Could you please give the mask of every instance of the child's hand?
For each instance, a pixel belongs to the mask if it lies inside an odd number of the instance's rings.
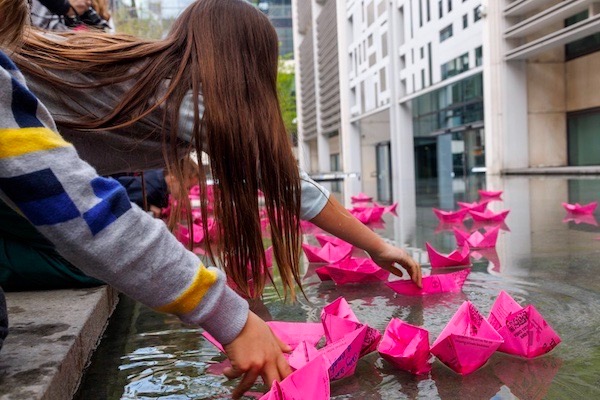
[[[393,246],[384,242],[384,244],[375,251],[369,253],[374,262],[382,268],[389,271],[396,276],[402,276],[402,272],[394,265],[397,263],[406,270],[415,284],[421,288],[423,283],[421,283],[422,277],[421,268],[419,264],[402,249]]]
[[[279,340],[272,332],[266,323],[250,310],[246,324],[241,332],[234,341],[223,347],[233,367],[225,369],[224,374],[230,379],[234,379],[243,375],[242,380],[235,389],[232,395],[234,399],[241,397],[243,393],[250,389],[259,375],[269,388],[274,380],[280,381],[289,375],[292,371],[282,352],[290,352],[291,348]]]

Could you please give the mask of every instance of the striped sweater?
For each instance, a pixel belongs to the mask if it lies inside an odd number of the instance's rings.
[[[130,202],[125,191],[115,180],[100,177],[93,168],[79,157],[74,147],[60,136],[48,111],[28,89],[21,73],[9,58],[0,51],[0,199],[23,215],[46,237],[51,241],[65,258],[89,275],[108,283],[135,299],[157,310],[177,315],[185,322],[202,326],[222,343],[229,343],[240,333],[247,319],[249,304],[227,287],[224,274],[217,269],[204,267],[195,255],[184,248],[168,231],[163,222],[152,218]]]

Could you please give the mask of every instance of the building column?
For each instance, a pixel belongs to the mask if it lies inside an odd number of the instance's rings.
[[[502,13],[508,1],[504,0],[482,0],[484,22],[483,33],[484,99],[486,154],[486,165],[488,174],[499,174],[506,169],[525,168],[529,167],[529,158],[527,108],[527,86],[525,61],[514,61],[506,62],[504,58],[509,46],[502,36],[507,26]]]
[[[439,202],[439,208],[446,210],[453,210],[455,206],[454,202],[453,183],[453,175],[452,177],[453,167],[452,138],[452,134],[443,134],[437,136],[437,166],[438,180]]]
[[[350,106],[350,94],[349,75],[350,67],[348,63],[347,12],[345,1],[336,1],[336,6],[338,42],[339,89],[340,91],[340,147],[342,155],[342,170],[347,174],[344,180],[343,201],[345,205],[351,204],[351,196],[357,194],[362,191],[361,178],[361,170],[362,166],[361,153],[361,137],[360,130],[356,123],[351,123]]]
[[[295,76],[296,104],[297,151],[296,157],[301,168],[306,171],[310,161],[309,149],[305,142],[304,137],[303,121],[301,117],[302,113],[302,91],[300,65],[300,45],[303,40],[304,36],[299,32],[298,28],[294,25],[293,34],[293,42],[295,58],[294,64]],[[291,0],[292,18],[295,23],[299,21],[298,14],[299,0]]]

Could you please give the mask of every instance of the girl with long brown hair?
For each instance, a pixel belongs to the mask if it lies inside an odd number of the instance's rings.
[[[420,266],[401,249],[391,246],[349,214],[326,190],[298,170],[280,112],[276,89],[278,46],[276,33],[266,16],[244,0],[200,0],[191,4],[174,23],[174,28],[164,40],[152,41],[125,36],[89,33],[57,34],[30,32],[15,59],[28,79],[31,88],[50,109],[62,134],[75,145],[81,155],[103,174],[155,167],[164,163],[175,168],[171,172],[180,179],[184,179],[177,160],[193,148],[199,155],[206,151],[210,158],[210,171],[215,182],[215,215],[220,231],[219,254],[214,255],[241,292],[249,296],[260,296],[267,278],[260,267],[265,262],[257,194],[259,189],[263,192],[271,229],[274,254],[285,294],[295,297],[295,286],[299,285],[300,233],[299,218],[307,219],[329,232],[367,251],[380,266],[401,276],[395,264],[399,264],[406,269],[415,283],[420,284]],[[201,194],[206,192],[204,171],[200,170]],[[203,195],[202,216],[207,219],[206,199]]]

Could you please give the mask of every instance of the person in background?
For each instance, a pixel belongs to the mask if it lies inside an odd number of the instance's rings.
[[[232,395],[237,398],[241,396],[260,375],[266,384],[285,378],[291,371],[282,353],[290,348],[278,340],[263,321],[248,309],[248,303],[225,285],[226,277],[220,270],[202,265],[194,254],[186,250],[166,228],[163,222],[153,218],[129,202],[125,191],[115,180],[99,176],[93,168],[79,157],[74,147],[61,137],[51,116],[46,108],[27,87],[24,77],[8,55],[22,36],[22,29],[29,17],[29,9],[26,0],[0,0],[0,137],[0,199],[23,217],[52,243],[59,253],[86,273],[110,284],[126,294],[159,311],[175,314],[185,322],[201,326],[223,343],[233,366],[225,371],[228,377],[244,376]],[[6,309],[0,296],[0,339],[6,334]]]
[[[103,30],[109,28],[108,22],[110,18],[110,14],[106,0],[32,0],[31,7],[31,21],[32,25],[43,29],[57,31],[64,31],[84,29],[99,29]]]
[[[198,154],[207,153],[210,161],[209,172],[214,182],[215,208],[220,254],[208,254],[247,297],[260,297],[269,278],[261,271],[265,261],[258,190],[262,191],[270,223],[274,257],[286,297],[294,298],[300,283],[301,219],[309,220],[326,231],[366,251],[377,264],[397,275],[404,275],[397,265],[405,269],[416,284],[421,285],[421,267],[402,249],[390,245],[351,215],[329,192],[298,169],[282,119],[277,96],[278,39],[275,30],[266,16],[245,0],[200,0],[194,2],[182,13],[165,39],[153,41],[122,35],[101,35],[93,32],[53,35],[31,32],[14,58],[26,76],[32,90],[49,108],[62,135],[74,144],[80,155],[104,175],[168,166],[168,173],[181,182],[186,178],[177,161],[193,150]],[[202,218],[206,218],[206,172],[199,168]],[[187,197],[182,184],[179,198]],[[208,222],[202,224],[208,237]]]

